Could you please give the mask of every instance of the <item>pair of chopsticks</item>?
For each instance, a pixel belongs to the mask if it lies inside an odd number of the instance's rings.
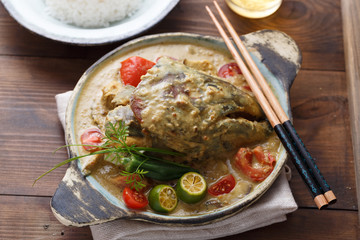
[[[214,2],[215,6],[226,27],[246,62],[245,64],[232,42],[213,13],[207,5],[206,8],[224,41],[239,66],[251,89],[276,133],[287,151],[291,156],[294,164],[313,197],[315,203],[320,210],[328,205],[336,202],[336,197],[325,180],[310,154],[295,130],[290,120],[283,109],[263,76],[248,52],[246,48],[222,10],[215,0]],[[247,64],[250,70],[247,68]]]

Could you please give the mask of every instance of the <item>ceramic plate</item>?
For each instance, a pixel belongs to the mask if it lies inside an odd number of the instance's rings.
[[[126,208],[123,203],[101,186],[91,175],[86,177],[81,174],[82,166],[80,162],[72,162],[57,190],[51,201],[52,210],[57,218],[65,225],[82,226],[100,223],[120,218],[133,219],[165,224],[205,224],[228,217],[244,209],[261,197],[277,178],[286,160],[287,154],[282,147],[273,172],[249,194],[234,203],[215,211],[200,215],[192,216],[163,215],[148,211],[135,211]],[[300,67],[301,55],[295,42],[287,35],[279,31],[264,30],[241,36],[243,40],[250,51],[253,58],[261,71],[269,82],[286,112],[290,117],[289,89]],[[129,42],[112,51],[99,60],[84,73],[75,88],[66,112],[66,138],[69,144],[76,144],[74,122],[74,116],[77,110],[79,98],[85,85],[91,81],[92,76],[98,72],[104,62],[110,62],[123,56],[130,51],[151,45],[167,43],[184,43],[201,45],[205,47],[228,52],[224,43],[220,38],[183,33],[168,33],[143,37]],[[70,147],[70,153],[72,157],[79,154],[77,147]]]
[[[31,31],[50,39],[71,44],[86,45],[96,45],[114,42],[126,39],[141,33],[152,27],[164,18],[175,6],[180,0],[145,0],[138,11],[131,16],[123,20],[112,23],[109,27],[99,28],[82,28],[66,24],[49,16],[45,11],[45,5],[44,0],[2,0],[3,4],[13,18],[26,28]]]

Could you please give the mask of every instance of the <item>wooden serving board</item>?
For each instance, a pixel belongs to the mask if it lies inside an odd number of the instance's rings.
[[[151,217],[142,215],[141,213],[114,205],[109,199],[97,190],[87,179],[81,172],[77,162],[72,162],[67,170],[65,175],[54,195],[51,201],[51,207],[54,214],[60,222],[66,225],[77,226],[83,226],[97,224],[120,218],[137,219],[158,223],[167,223],[158,219],[155,214]],[[271,85],[287,113],[291,117],[289,97],[289,90],[300,68],[302,57],[299,49],[295,42],[287,35],[282,32],[270,30],[262,30],[242,36],[241,37],[262,72]],[[209,37],[197,35],[181,33],[161,34],[156,35],[164,39],[174,39],[174,36],[180,38],[184,37],[191,38],[195,41],[210,41]],[[201,224],[217,220],[200,218],[189,221],[185,224]],[[235,210],[238,211],[257,200],[258,196],[251,201]],[[138,41],[148,41],[150,37],[148,36],[135,40]],[[118,50],[115,50],[102,58],[110,56]],[[219,47],[226,47],[220,42]],[[153,40],[155,36],[150,36]],[[69,154],[73,156],[74,152]],[[226,217],[225,215],[219,218]],[[171,222],[176,224],[176,221]],[[68,133],[65,134],[69,137]]]

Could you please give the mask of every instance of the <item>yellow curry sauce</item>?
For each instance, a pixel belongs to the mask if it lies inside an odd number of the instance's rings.
[[[89,78],[83,87],[82,93],[79,98],[75,118],[75,125],[76,139],[80,139],[81,134],[87,129],[93,127],[97,127],[104,132],[104,126],[106,121],[110,121],[107,116],[112,107],[113,101],[105,103],[107,96],[111,96],[112,101],[114,98],[112,91],[116,88],[123,88],[119,74],[120,62],[132,56],[140,56],[144,58],[155,62],[159,57],[166,56],[175,58],[190,67],[212,75],[223,65],[233,61],[229,55],[215,50],[196,45],[171,43],[173,44],[158,44],[145,47],[131,51],[103,62]],[[216,197],[209,194],[200,202],[195,204],[187,204],[180,201],[176,209],[171,214],[180,216],[201,214],[218,209],[227,205],[233,203],[242,198],[253,190],[259,183],[253,181],[234,165],[234,155],[237,151],[222,151],[220,156],[215,156],[211,154],[203,155],[197,160],[190,159],[186,159],[184,163],[191,163],[191,167],[197,169],[204,177],[209,187],[222,177],[230,173],[236,178],[236,186],[230,193],[221,195]],[[92,156],[81,160],[84,174],[90,174],[106,189],[117,198],[121,199],[122,193],[122,189],[112,183],[111,178],[117,176],[121,170],[118,166],[103,160],[102,156]],[[280,147],[279,139],[273,133],[266,137],[263,135],[263,139],[256,139],[256,143],[248,143],[244,142],[244,146],[252,148],[259,145],[277,159]],[[150,145],[154,142],[150,139],[129,138],[132,143],[146,145]],[[239,77],[225,79],[240,88],[245,84],[244,79]],[[79,147],[80,154],[85,154],[88,152]],[[175,187],[176,180],[166,183]],[[149,180],[153,186],[159,183]],[[253,165],[256,168],[259,164],[255,161]],[[164,134],[157,128],[156,133]],[[144,211],[152,211],[148,206]],[[120,104],[128,104],[127,100]],[[147,90],[151,93],[151,87]],[[194,159],[200,155],[194,155]],[[187,122],[190,128],[191,123]],[[178,148],[175,150],[182,150]],[[186,122],[187,120],[181,119]]]

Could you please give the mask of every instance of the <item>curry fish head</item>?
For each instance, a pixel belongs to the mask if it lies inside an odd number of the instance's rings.
[[[231,84],[217,77],[209,75],[186,66],[182,62],[164,57],[142,77],[141,82],[133,93],[130,104],[135,116],[139,121],[143,130],[153,138],[155,143],[186,154],[185,160],[201,159],[215,154],[219,155],[231,151],[235,151],[241,146],[266,139],[272,131],[262,111],[255,98]]]

